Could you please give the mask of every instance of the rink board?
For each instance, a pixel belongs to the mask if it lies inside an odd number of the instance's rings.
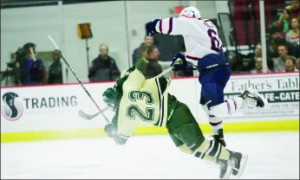
[[[60,130],[40,131],[24,132],[2,133],[1,136],[1,142],[18,142],[39,141],[43,140],[66,139],[94,138],[99,138],[106,137],[105,133],[103,128],[95,128],[91,129],[87,129],[65,130]],[[270,132],[281,131],[279,132],[288,131],[299,131],[299,120],[284,120],[282,121],[271,121],[261,122],[227,123],[224,124],[225,133],[253,132]],[[166,134],[168,133],[166,128],[152,127],[140,127],[134,131],[134,135],[151,135]],[[201,124],[200,127],[204,134],[211,133],[211,127],[207,124]]]
[[[99,137],[104,136],[103,129],[106,123],[101,115],[91,120],[82,119],[78,114],[79,109],[89,114],[94,114],[98,110],[78,83],[73,84],[18,87],[1,87],[1,142],[27,141],[53,139],[76,138]],[[224,117],[224,128],[226,132],[247,132],[270,131],[278,131],[299,130],[299,73],[244,75],[232,76],[225,89],[225,93],[226,99],[237,95],[246,88],[251,88],[255,89],[268,99],[269,105],[265,108],[249,108],[229,116]],[[206,115],[199,103],[200,86],[197,78],[193,77],[194,78],[174,79],[170,86],[170,93],[174,95],[181,101],[187,104],[196,118],[203,132],[207,134],[211,132]],[[84,85],[101,108],[105,109],[105,103],[102,101],[101,96],[105,89],[114,85],[114,82],[104,82],[102,83],[85,83]],[[141,127],[136,130],[135,134],[139,135],[154,134],[163,134],[168,132],[165,128],[149,127]],[[8,105],[8,103],[12,96],[14,100],[14,113]],[[110,119],[113,117],[114,111],[108,110],[103,113]]]

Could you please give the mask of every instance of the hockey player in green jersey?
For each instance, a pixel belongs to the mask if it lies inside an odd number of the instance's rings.
[[[162,127],[166,127],[171,138],[177,147],[182,151],[209,162],[217,163],[220,168],[220,173],[219,178],[226,179],[232,174],[239,177],[243,172],[247,159],[247,155],[226,149],[222,144],[214,140],[209,140],[205,138],[196,120],[187,106],[179,101],[172,95],[168,93],[168,88],[171,82],[171,78],[152,78],[146,80],[143,74],[134,66],[122,72],[113,88],[108,88],[103,94],[103,99],[108,105],[113,107],[116,113],[111,123],[105,126],[105,131],[108,136],[114,139],[117,144],[125,144],[136,128],[142,125],[152,125]]]

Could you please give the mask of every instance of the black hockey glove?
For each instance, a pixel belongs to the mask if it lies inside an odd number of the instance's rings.
[[[180,53],[176,53],[173,58],[172,61],[171,66],[173,66],[173,70],[176,71],[182,70],[186,69],[187,65],[187,62],[184,55]]]
[[[160,19],[156,19],[153,21],[149,21],[151,22],[146,23],[146,31],[147,35],[153,35],[157,33],[156,29],[155,28],[155,27],[158,22],[159,20],[160,22]]]

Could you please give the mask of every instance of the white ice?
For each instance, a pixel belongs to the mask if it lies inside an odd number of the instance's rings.
[[[48,141],[20,143],[1,143],[1,179],[66,179],[160,179],[217,179],[219,171],[218,167],[208,164],[201,160],[190,155],[184,154],[176,148],[168,135],[158,135],[154,136],[134,136],[129,139],[126,145],[122,146],[114,144],[112,140],[108,138],[72,140]],[[234,150],[243,152],[249,154],[249,159],[241,179],[299,179],[299,131],[292,132],[252,133],[226,133],[227,148]],[[237,177],[231,176],[232,180]]]

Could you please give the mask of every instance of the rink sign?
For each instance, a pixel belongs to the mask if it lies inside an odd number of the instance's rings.
[[[31,140],[34,137],[43,137],[47,134],[50,137],[63,137],[58,132],[63,132],[65,137],[69,137],[71,133],[95,136],[100,133],[99,128],[103,128],[106,123],[105,119],[100,115],[92,120],[88,120],[84,119],[78,115],[79,109],[89,114],[96,114],[98,110],[78,83],[71,84],[18,87],[1,87],[1,133],[6,141],[19,140],[26,136]],[[269,102],[269,106],[265,108],[249,108],[225,118],[241,131],[241,127],[251,127],[255,130],[259,127],[265,129],[271,127],[271,121],[276,121],[272,130],[281,128],[288,123],[287,129],[294,129],[298,127],[299,119],[299,73],[284,73],[282,74],[242,75],[233,75],[230,79],[225,89],[225,98],[230,98],[237,95],[244,90],[250,88],[255,89],[263,95]],[[198,123],[207,124],[207,116],[199,103],[200,85],[197,77],[172,80],[170,87],[170,93],[176,96],[177,99],[188,105],[194,115],[197,119]],[[109,87],[113,86],[115,82],[105,82],[101,83],[85,83],[86,88],[102,110],[106,106],[102,99],[102,93]],[[107,110],[105,113],[109,120],[113,118],[114,114],[113,110]],[[26,134],[17,134],[18,139],[12,132],[23,132]],[[245,123],[247,122],[252,125],[242,126],[237,123]],[[31,135],[38,131],[44,133],[36,136]],[[260,125],[263,121],[268,122],[268,125]],[[3,133],[9,133],[4,137]],[[252,124],[258,122],[257,126]],[[287,122],[292,120],[292,124]],[[231,130],[228,126],[226,130]]]
[[[264,75],[242,76],[235,76],[231,78],[225,89],[225,94],[226,98],[231,98],[237,95],[242,91],[250,88],[255,89],[266,98],[269,104],[266,108],[250,108],[240,112],[233,115],[234,118],[238,118],[247,116],[252,117],[254,116],[259,117],[265,117],[270,116],[276,119],[277,118],[286,117],[284,118],[293,117],[299,117],[299,73],[294,73],[292,74],[268,74]]]

